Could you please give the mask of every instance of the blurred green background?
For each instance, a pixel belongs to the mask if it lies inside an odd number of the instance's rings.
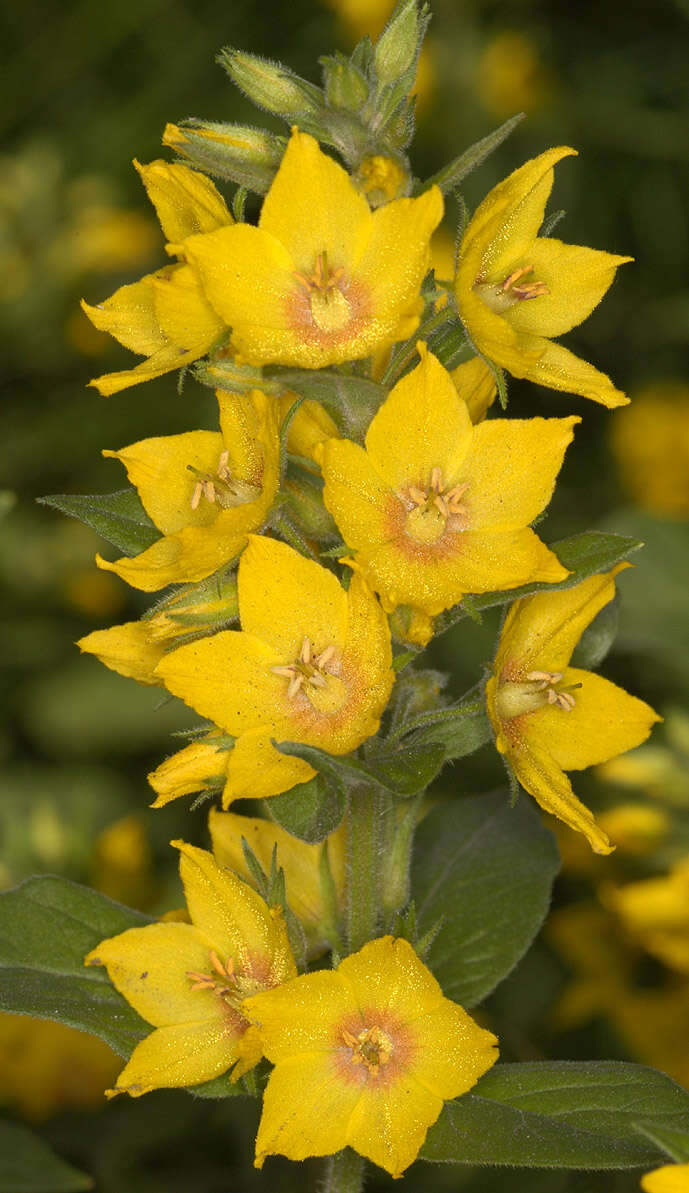
[[[58,872],[96,885],[124,901],[158,909],[177,899],[168,841],[177,834],[204,843],[205,811],[173,806],[151,814],[145,773],[178,746],[169,735],[193,723],[181,705],[115,675],[72,646],[86,632],[141,615],[142,597],[92,564],[101,541],[88,529],[34,502],[46,492],[109,492],[125,486],[124,472],[99,454],[144,437],[214,425],[212,394],[190,379],[179,397],[173,376],[103,399],[85,385],[92,376],[131,365],[132,355],[93,329],[78,308],[81,296],[94,303],[163,262],[162,237],[130,160],[159,157],[163,124],[188,116],[278,126],[238,95],[213,57],[228,44],[279,60],[317,82],[316,58],[380,28],[391,5],[363,0],[292,0],[287,18],[275,0],[135,0],[114,4],[26,2],[4,8],[0,28],[7,63],[0,78],[0,326],[3,429],[0,441],[0,536],[2,693],[0,835],[0,886],[10,886],[31,872]],[[581,154],[558,167],[551,209],[567,211],[555,234],[568,241],[633,256],[599,310],[565,342],[637,400],[631,411],[610,413],[583,400],[512,381],[510,413],[583,416],[542,534],[548,541],[596,526],[640,536],[648,545],[621,583],[620,633],[605,672],[654,704],[668,719],[634,772],[582,777],[577,790],[599,810],[632,800],[661,810],[667,825],[657,850],[615,854],[606,871],[591,864],[564,840],[566,873],[556,892],[559,907],[586,904],[606,880],[624,881],[664,872],[689,850],[689,275],[689,3],[685,0],[584,0],[573,5],[534,0],[437,0],[419,79],[419,126],[411,163],[422,178],[518,110],[529,117],[466,184],[464,197],[470,209],[509,171],[552,144],[572,144]],[[233,1144],[237,1169],[227,1178],[223,1132],[239,1140],[243,1110],[164,1094],[94,1112],[91,1132],[84,1133],[57,1077],[55,1098],[39,1108],[8,1078],[0,1100],[35,1119],[58,1112],[43,1129],[63,1153],[97,1174],[98,1191],[192,1189],[194,1193],[271,1187],[250,1171],[247,1147]],[[557,997],[573,968],[571,954],[540,943],[489,1008],[507,1058],[631,1056],[662,1065],[603,1010],[575,1028],[544,1026],[544,1007]],[[636,1188],[636,1176],[496,1175],[422,1169],[404,1187],[437,1189],[565,1191]],[[497,621],[488,617],[481,628],[464,624],[434,647],[434,664],[454,671],[459,694],[491,657]],[[448,795],[503,782],[499,762],[486,749],[461,773],[456,767],[441,785]],[[687,1012],[686,977],[646,969],[651,989],[679,988]],[[192,1134],[205,1167],[191,1169],[185,1148],[169,1142]],[[306,1176],[273,1168],[284,1189],[306,1187]],[[689,1083],[689,1055],[675,1075]],[[448,234],[457,213],[448,203]]]

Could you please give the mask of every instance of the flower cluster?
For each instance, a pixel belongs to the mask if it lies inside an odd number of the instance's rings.
[[[406,733],[405,765],[416,767],[414,711],[430,710],[439,725],[452,709],[415,663],[420,648],[478,602],[511,604],[484,691],[485,713],[513,781],[603,854],[612,846],[590,810],[576,797],[565,772],[598,764],[644,741],[657,717],[649,706],[570,660],[582,633],[614,597],[617,568],[579,570],[532,528],[547,509],[579,416],[495,418],[489,408],[507,373],[613,407],[628,401],[607,377],[554,341],[592,313],[627,258],[563,243],[542,230],[555,165],[575,150],[555,147],[517,169],[484,198],[459,241],[453,279],[444,285],[429,272],[432,236],[445,214],[442,186],[414,184],[400,129],[384,106],[390,34],[384,33],[370,69],[383,82],[346,126],[289,76],[237,56],[229,61],[246,90],[293,125],[287,140],[211,125],[165,134],[190,163],[157,161],[137,168],[158,215],[172,262],[85,311],[93,323],[145,358],[141,364],[92,382],[103,395],[193,365],[196,378],[217,392],[218,427],[147,439],[103,454],[124,464],[146,537],[138,551],[97,564],[146,594],[176,586],[143,620],[91,633],[78,644],[113,669],[180,698],[203,719],[202,732],[150,775],[158,806],[190,793],[222,801],[209,820],[214,854],[177,841],[188,913],[106,939],[88,954],[153,1030],[138,1044],[111,1093],[191,1085],[229,1075],[256,1093],[270,1061],[255,1163],[276,1152],[297,1160],[349,1148],[398,1176],[414,1161],[445,1102],[467,1092],[496,1059],[495,1038],[445,995],[425,961],[429,946],[405,916],[407,871],[417,808],[406,810],[389,775]],[[240,183],[230,205],[203,169]],[[264,195],[256,224],[244,219],[246,189]],[[261,802],[251,818],[226,809],[242,798]],[[391,865],[366,850],[374,838],[388,843]],[[400,87],[417,59],[397,55]]]

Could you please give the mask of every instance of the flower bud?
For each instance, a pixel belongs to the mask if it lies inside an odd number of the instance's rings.
[[[374,60],[377,77],[380,85],[397,84],[407,72],[414,67],[427,23],[427,17],[424,11],[419,12],[416,0],[402,0],[377,42],[374,51]]]
[[[369,85],[361,71],[348,59],[341,55],[321,59],[324,69],[325,92],[328,104],[334,108],[359,113],[369,96]]]
[[[258,106],[279,116],[292,117],[300,113],[318,114],[322,107],[322,93],[318,88],[294,74],[281,64],[246,53],[226,48],[219,56],[218,60],[241,91]]]
[[[162,143],[193,163],[202,170],[217,176],[228,179],[260,194],[266,193],[277,171],[287,143],[285,138],[257,129],[239,125],[197,121],[181,128],[173,124],[167,124],[163,134]]]

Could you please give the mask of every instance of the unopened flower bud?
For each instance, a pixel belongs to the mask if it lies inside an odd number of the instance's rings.
[[[228,179],[260,194],[266,193],[276,173],[286,146],[286,139],[259,129],[238,125],[197,121],[183,128],[167,123],[161,142],[206,172]]]
[[[424,12],[419,12],[416,0],[407,0],[398,6],[375,46],[374,53],[375,70],[380,84],[396,84],[415,64],[427,23],[427,18]]]
[[[321,59],[324,66],[325,94],[329,105],[334,108],[359,113],[369,96],[369,84],[360,70],[348,59],[341,55]]]
[[[318,88],[294,74],[281,64],[249,54],[226,48],[217,58],[236,85],[258,106],[279,116],[292,117],[300,113],[318,114],[322,107],[322,93]]]

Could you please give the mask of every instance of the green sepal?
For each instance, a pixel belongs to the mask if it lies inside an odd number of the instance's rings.
[[[592,575],[607,571],[644,546],[643,542],[627,536],[590,531],[550,544],[550,548],[570,573],[565,580],[555,583],[536,582],[513,589],[471,596],[472,609],[480,611],[487,608],[508,603],[537,592],[569,589]],[[442,633],[468,615],[462,603],[437,616],[434,626],[436,634]]]
[[[294,786],[283,794],[268,798],[263,805],[270,818],[292,835],[311,844],[320,843],[341,824],[346,806],[346,790],[336,774],[326,777],[319,772],[315,777],[305,783]]]
[[[79,1171],[56,1154],[38,1135],[22,1124],[2,1121],[0,1125],[0,1193],[80,1193],[94,1188],[94,1182],[90,1176]]]
[[[38,502],[51,507],[78,520],[92,528],[107,541],[129,556],[133,556],[148,548],[161,537],[160,532],[148,516],[135,489],[128,488],[109,494],[91,495],[58,494],[37,498]]]
[[[448,193],[457,187],[467,175],[480,165],[494,150],[498,148],[525,117],[525,113],[519,113],[511,117],[491,133],[477,142],[435,174],[415,188],[415,194],[420,194],[436,184],[443,193]]]
[[[548,911],[552,883],[559,869],[559,856],[552,833],[544,827],[533,805],[524,799],[511,809],[505,790],[492,793],[461,797],[437,805],[421,822],[417,830],[411,873],[411,896],[417,907],[417,930],[421,936],[442,921],[429,951],[427,961],[447,997],[471,1008],[490,993],[522,957],[537,934]]]
[[[137,1043],[150,1033],[151,1028],[113,987],[102,966],[84,966],[84,957],[103,940],[133,927],[140,927],[153,922],[150,917],[114,902],[102,894],[62,878],[43,876],[28,879],[19,886],[0,895],[0,1009],[58,1021],[101,1037],[121,1056],[128,1057]]]
[[[321,773],[342,784],[375,784],[387,791],[402,797],[409,797],[425,789],[442,767],[445,757],[444,748],[438,744],[412,746],[396,744],[390,750],[383,741],[368,748],[365,762],[350,755],[342,756],[331,755],[315,747],[293,742],[275,742],[276,747],[280,752],[301,758]]]
[[[431,1162],[573,1169],[620,1169],[656,1165],[667,1160],[663,1150],[639,1132],[643,1128],[689,1130],[689,1093],[665,1075],[644,1066],[619,1062],[547,1062],[497,1065],[480,1080],[471,1093],[446,1104],[437,1122],[430,1130],[419,1156]]]

